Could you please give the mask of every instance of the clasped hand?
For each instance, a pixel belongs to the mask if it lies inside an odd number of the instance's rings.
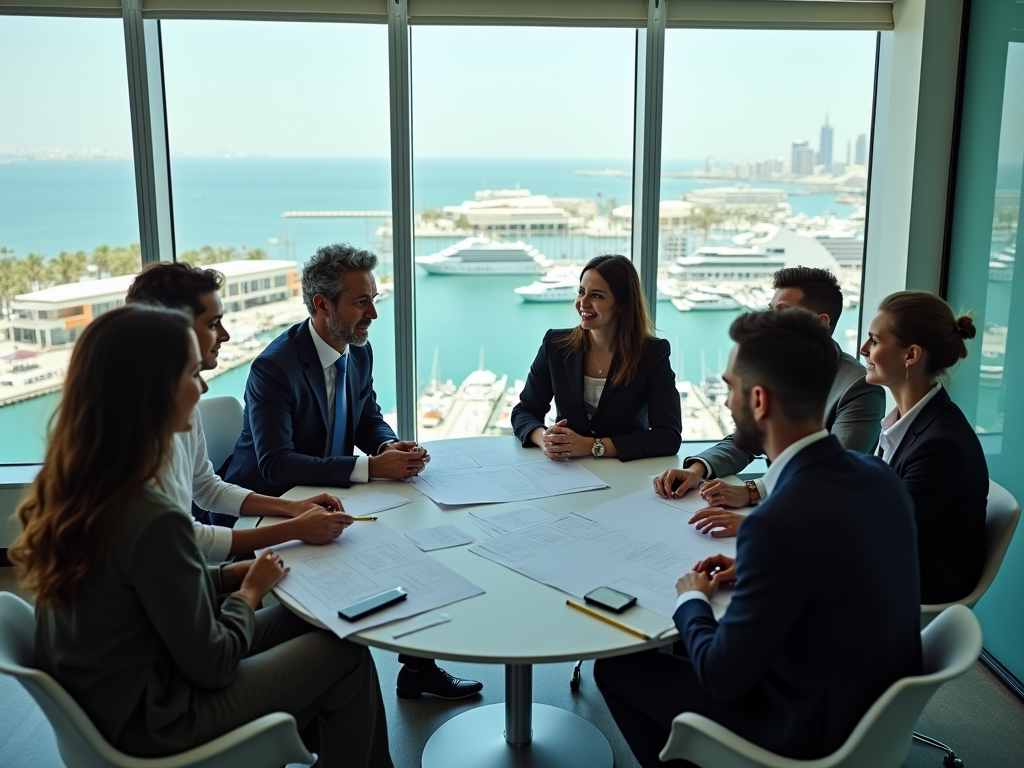
[[[404,479],[420,474],[431,459],[425,448],[412,441],[400,441],[386,446],[380,454],[369,458],[369,478]]]
[[[552,460],[565,461],[571,458],[578,458],[591,455],[594,442],[593,438],[583,437],[566,426],[568,421],[564,419],[543,432],[541,447],[545,455]]]
[[[720,586],[735,581],[735,559],[720,554],[702,560],[695,564],[693,571],[685,574],[677,581],[676,587],[677,596],[689,591],[700,591],[710,598],[716,594]]]

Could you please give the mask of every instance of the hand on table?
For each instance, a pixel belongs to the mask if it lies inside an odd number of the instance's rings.
[[[331,511],[338,512],[343,510],[342,502],[336,497],[326,493],[320,493],[318,495],[290,502],[288,510],[288,516],[297,518],[314,507],[317,507]]]
[[[393,444],[387,447],[378,455],[369,457],[369,478],[404,479],[415,476],[422,472],[430,458],[425,449],[413,443],[405,442]],[[410,448],[402,448],[398,446],[414,446]]]
[[[689,521],[700,533],[709,534],[713,537],[727,537],[736,536],[744,516],[727,510],[721,507],[706,507],[697,511]]]
[[[430,457],[427,451],[424,447],[413,441],[398,441],[387,445],[382,452],[389,451],[398,451],[419,453],[424,463],[430,462]]]
[[[310,544],[326,544],[341,535],[348,526],[354,522],[354,518],[343,511],[330,511],[320,506],[313,506],[305,512],[291,521],[293,528],[291,532],[295,538]]]
[[[709,506],[717,507],[738,508],[750,505],[750,490],[744,485],[737,486],[729,484],[720,479],[714,479],[704,484],[700,491],[701,496]]]
[[[543,432],[541,447],[545,455],[552,460],[563,461],[573,458],[579,458],[591,455],[594,442],[593,438],[583,437],[567,427],[567,420],[563,419]]]
[[[704,476],[705,470],[703,463],[696,461],[689,468],[679,469],[670,469],[665,471],[654,480],[654,488],[656,493],[663,498],[681,498],[687,491],[698,487]]]

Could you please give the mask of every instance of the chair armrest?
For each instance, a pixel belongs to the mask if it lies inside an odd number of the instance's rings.
[[[808,761],[799,761],[779,756],[744,739],[713,720],[692,712],[685,712],[674,718],[669,739],[659,756],[662,761],[681,758],[689,760],[699,765],[713,766],[717,768],[828,768],[827,759]]]

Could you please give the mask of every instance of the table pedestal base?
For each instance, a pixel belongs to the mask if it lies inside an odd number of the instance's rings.
[[[424,747],[421,764],[423,768],[579,768],[612,768],[613,758],[609,743],[600,731],[588,721],[564,709],[541,704],[532,704],[532,741],[519,748],[514,748],[505,740],[506,705],[496,704],[472,709],[449,720],[435,731]]]

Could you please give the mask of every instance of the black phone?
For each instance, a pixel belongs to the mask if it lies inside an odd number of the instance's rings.
[[[407,598],[408,593],[400,586],[363,599],[338,610],[339,617],[351,622],[398,602]]]
[[[599,587],[584,595],[584,600],[588,603],[594,604],[612,611],[616,613],[620,613],[633,605],[637,602],[637,598],[615,589],[608,587]]]

